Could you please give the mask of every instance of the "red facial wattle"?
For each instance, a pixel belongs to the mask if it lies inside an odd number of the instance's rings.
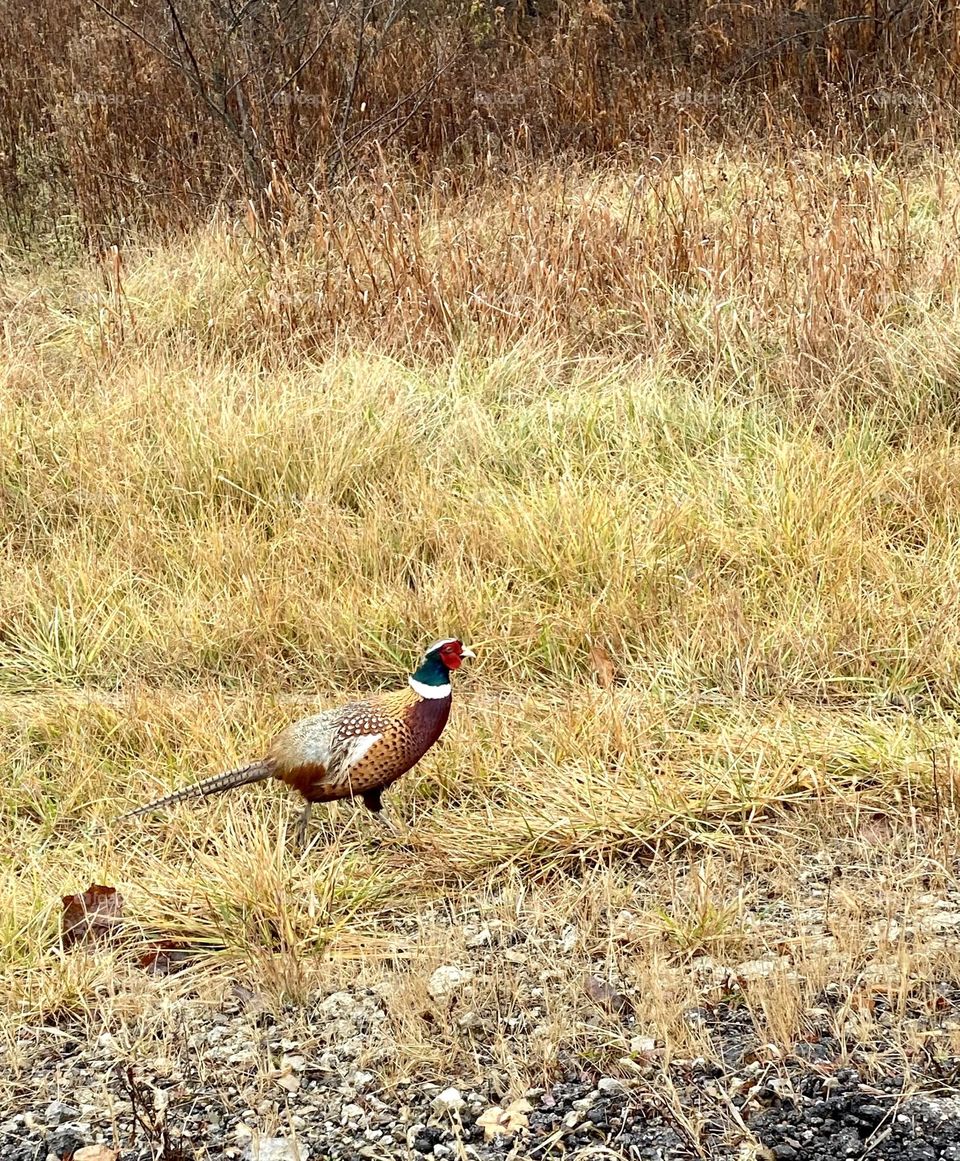
[[[440,651],[440,655],[443,662],[446,667],[451,670],[456,670],[461,666],[462,662],[461,648],[458,642],[453,642],[443,647]]]

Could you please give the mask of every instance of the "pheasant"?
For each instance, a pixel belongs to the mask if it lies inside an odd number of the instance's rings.
[[[194,798],[203,797],[273,777],[296,789],[307,802],[296,829],[299,841],[304,839],[313,804],[356,797],[383,823],[381,793],[416,764],[438,739],[448,720],[452,698],[450,672],[476,655],[457,639],[443,639],[429,646],[418,669],[409,677],[406,689],[374,696],[295,721],[276,737],[261,760],[209,778],[123,814],[118,821]]]

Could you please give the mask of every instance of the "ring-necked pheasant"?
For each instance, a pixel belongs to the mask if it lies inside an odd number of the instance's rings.
[[[439,737],[447,723],[452,699],[450,673],[475,654],[456,639],[443,639],[431,645],[404,690],[382,694],[298,720],[279,733],[260,760],[194,784],[124,814],[117,821],[196,797],[202,797],[273,777],[298,791],[307,802],[296,831],[302,842],[314,803],[358,797],[380,819],[382,792],[418,762]]]

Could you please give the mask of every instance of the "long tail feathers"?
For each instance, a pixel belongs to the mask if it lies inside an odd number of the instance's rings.
[[[199,798],[218,793],[240,786],[267,779],[274,774],[274,764],[267,760],[261,760],[251,764],[219,774],[182,789],[130,811],[118,817],[115,821],[119,822],[160,808],[164,808],[188,799]]]

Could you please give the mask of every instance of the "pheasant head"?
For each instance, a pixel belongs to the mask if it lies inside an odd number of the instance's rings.
[[[460,668],[464,660],[476,658],[474,652],[456,638],[438,640],[428,648],[419,667],[409,678],[409,684],[420,697],[431,699],[447,698],[451,695],[450,671]]]

